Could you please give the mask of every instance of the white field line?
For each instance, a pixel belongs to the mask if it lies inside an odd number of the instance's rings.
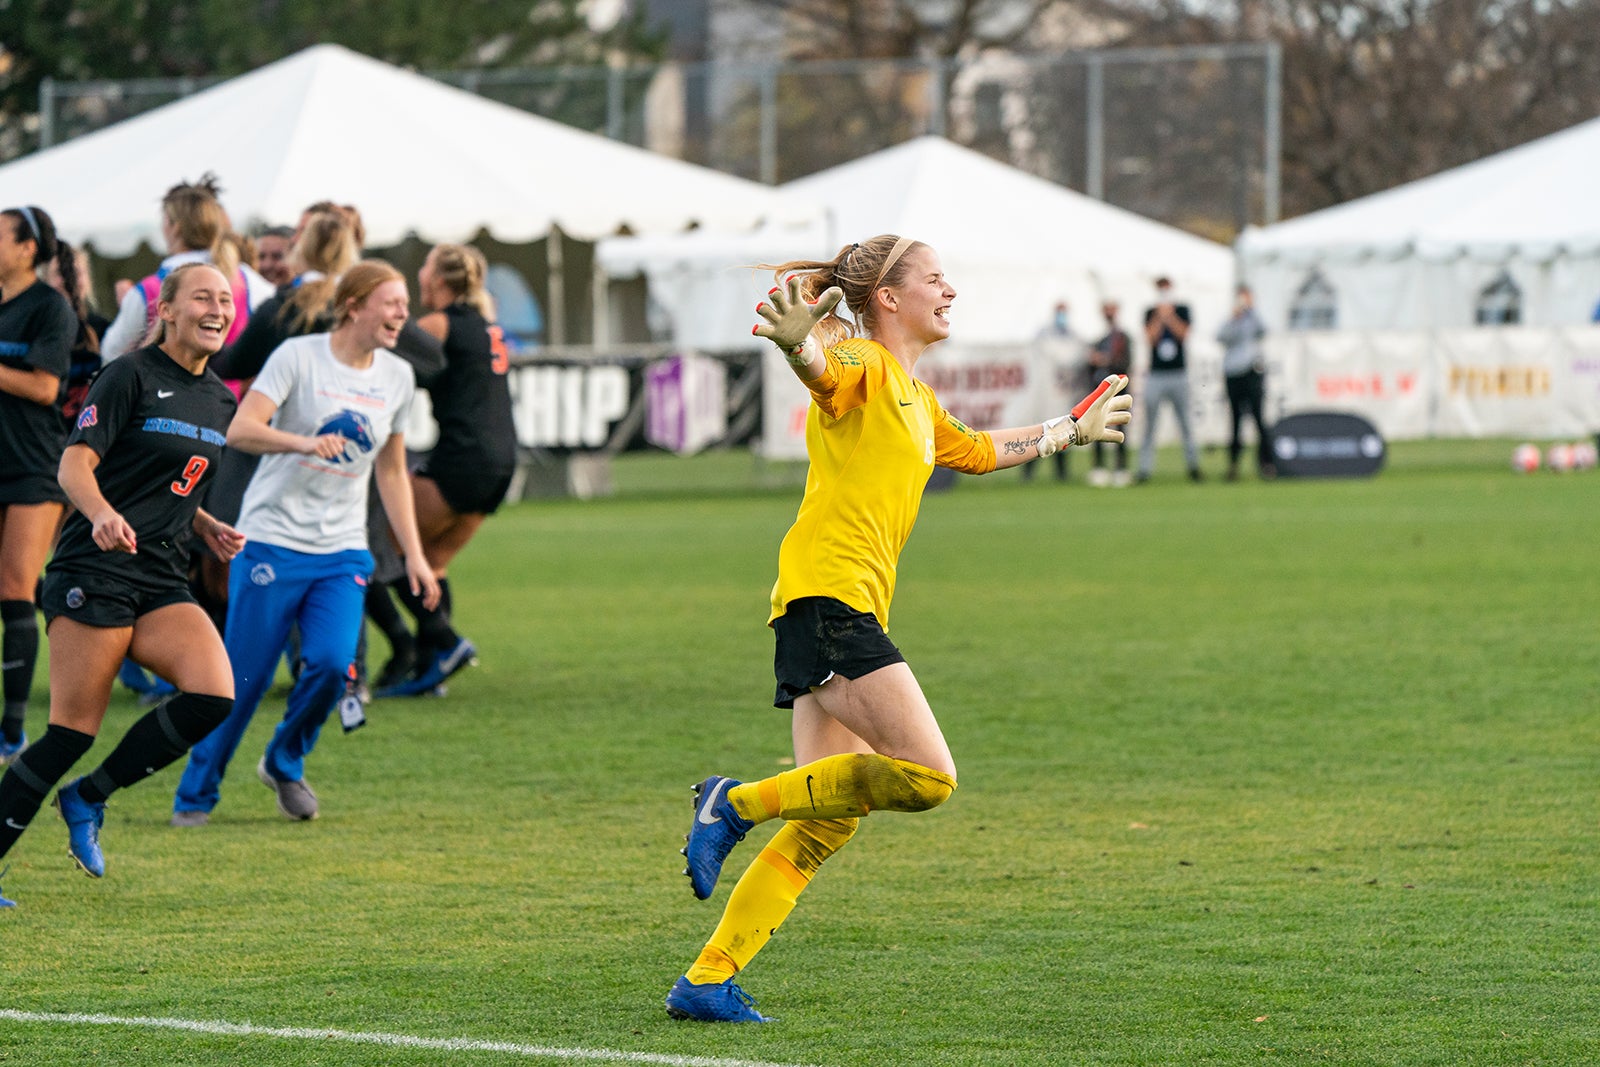
[[[664,1067],[801,1067],[748,1060],[624,1051],[599,1048],[566,1048],[460,1038],[434,1038],[378,1032],[355,1032],[330,1029],[268,1027],[227,1022],[154,1017],[126,1017],[97,1014],[35,1012],[0,1009],[0,1019],[22,1022],[132,1027],[186,1031],[214,1035],[228,1035],[340,1042],[426,1050],[490,1052],[526,1057],[593,1061],[603,1063],[660,1065]]]

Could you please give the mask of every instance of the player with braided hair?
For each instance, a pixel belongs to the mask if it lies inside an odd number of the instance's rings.
[[[665,1000],[674,1018],[732,1022],[767,1021],[733,979],[769,940],[825,860],[852,838],[860,818],[875,810],[920,812],[940,805],[956,788],[956,765],[924,693],[887,631],[899,555],[911,531],[925,486],[935,465],[979,475],[1097,440],[1121,440],[1130,415],[1122,376],[1110,376],[1070,414],[1037,425],[977,432],[951,416],[913,372],[928,348],[949,336],[949,312],[956,295],[933,248],[908,238],[884,235],[844,247],[832,260],[790,262],[774,268],[781,283],[756,310],[763,320],[752,331],[777,345],[811,395],[806,434],[810,470],[797,517],[782,543],[769,620],[775,634],[776,707],[791,709],[796,768],[749,784],[715,774],[698,785],[684,869],[697,899],[710,897],[728,852],[758,823],[780,819],[783,825],[738,880],[713,936]],[[853,324],[833,312],[842,300],[856,313]]]

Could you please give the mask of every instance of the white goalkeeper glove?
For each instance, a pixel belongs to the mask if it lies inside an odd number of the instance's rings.
[[[781,288],[776,287],[769,291],[770,306],[766,301],[758,304],[756,311],[766,322],[753,326],[752,335],[768,338],[777,345],[792,366],[802,368],[809,366],[818,352],[819,346],[811,337],[811,330],[843,299],[840,287],[831,287],[823,292],[815,303],[806,303],[801,294],[801,278],[795,274],[787,279],[787,293]]]
[[[1070,414],[1046,421],[1043,425],[1043,433],[1038,443],[1040,457],[1047,457],[1067,447],[1099,441],[1119,442],[1124,440],[1123,431],[1114,428],[1130,422],[1132,397],[1118,395],[1128,382],[1126,375],[1109,375],[1086,397],[1075,406]]]

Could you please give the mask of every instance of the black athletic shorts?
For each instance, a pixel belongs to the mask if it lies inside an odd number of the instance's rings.
[[[41,599],[47,624],[57,616],[65,616],[85,625],[104,628],[131,627],[139,617],[171,604],[196,602],[186,582],[169,578],[150,582],[131,582],[99,572],[47,569]]]
[[[0,481],[0,506],[16,505],[34,505],[48,503],[68,503],[67,498],[54,473],[46,474],[24,475]]]
[[[429,459],[417,471],[418,475],[434,481],[447,505],[458,515],[477,514],[489,515],[494,513],[505,499],[514,475],[513,469],[479,468],[456,462],[437,462]]]
[[[897,647],[890,640],[873,614],[856,610],[833,598],[807,597],[789,601],[783,614],[771,622],[776,636],[775,663],[776,687],[774,707],[792,709],[795,699],[836,675],[855,680],[883,667],[906,661]]]

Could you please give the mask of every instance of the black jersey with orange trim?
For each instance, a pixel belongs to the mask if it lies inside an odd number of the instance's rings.
[[[25,502],[5,489],[42,481],[53,486],[66,434],[60,411],[79,322],[66,298],[43,282],[37,282],[0,305],[0,364],[19,371],[43,370],[62,380],[53,403],[43,404],[0,390],[0,503]],[[49,499],[64,500],[57,487],[48,494]]]
[[[516,463],[516,443],[507,373],[509,369],[509,353],[500,330],[473,307],[457,303],[443,309],[449,326],[444,345],[446,366],[442,375],[428,387],[433,413],[439,425],[439,437],[428,460],[428,470],[475,470],[479,473],[510,471]]]

